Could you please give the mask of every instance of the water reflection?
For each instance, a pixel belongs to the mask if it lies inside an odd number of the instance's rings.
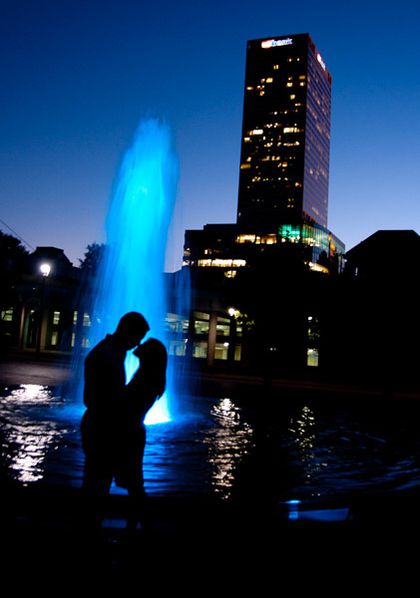
[[[32,404],[36,403],[37,406],[46,404],[55,400],[50,389],[46,386],[34,384],[25,384],[16,389],[12,390],[9,395],[2,398],[1,402],[9,405],[13,404],[15,405]]]
[[[314,474],[320,470],[315,460],[315,445],[316,441],[315,428],[315,415],[313,410],[306,405],[302,407],[300,414],[290,418],[290,422],[288,430],[299,452],[299,457],[306,483],[310,483]]]
[[[226,500],[230,498],[235,484],[237,470],[242,460],[251,448],[253,444],[253,428],[244,420],[242,410],[228,398],[224,398],[212,407],[211,412],[216,425],[207,430],[203,441],[208,447],[208,462],[210,466],[211,482],[214,493],[221,499]]]
[[[268,497],[276,500],[305,499],[316,497],[336,497],[368,490],[405,489],[420,485],[420,439],[418,431],[420,408],[417,403],[395,403],[386,410],[383,404],[371,405],[302,401],[284,402],[275,409],[259,411],[228,398],[210,398],[197,397],[194,412],[189,416],[161,426],[148,428],[144,469],[147,491],[154,495],[201,495],[209,492],[221,500],[253,500]],[[59,396],[54,388],[33,384],[2,388],[0,392],[0,482],[81,485],[83,462],[79,430],[82,411],[79,406]]]
[[[2,411],[1,455],[2,468],[11,472],[12,478],[24,484],[40,481],[45,476],[45,460],[50,450],[57,445],[62,436],[63,432],[54,421],[42,419],[35,417],[28,418],[28,409],[51,405],[58,402],[48,387],[34,384],[28,384],[12,390],[6,389],[5,395],[0,400]]]

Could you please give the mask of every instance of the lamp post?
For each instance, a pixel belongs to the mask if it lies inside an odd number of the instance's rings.
[[[41,342],[43,323],[43,317],[45,298],[45,289],[46,281],[51,271],[51,267],[49,263],[42,263],[39,269],[42,276],[41,293],[39,310],[39,314],[38,331],[37,338],[36,355],[39,359],[41,348]]]

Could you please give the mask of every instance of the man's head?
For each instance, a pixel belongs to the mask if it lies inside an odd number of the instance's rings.
[[[128,312],[120,320],[114,334],[122,344],[126,350],[131,349],[140,343],[150,328],[144,316],[137,312]]]

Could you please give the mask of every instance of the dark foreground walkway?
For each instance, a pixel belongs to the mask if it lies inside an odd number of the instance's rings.
[[[363,589],[369,581],[377,591],[383,581],[399,580],[401,589],[412,573],[417,571],[419,521],[418,516],[418,496],[410,495],[367,500],[351,506],[346,516],[346,509],[323,510],[325,514],[308,512],[306,519],[291,517],[283,507],[276,508],[256,503],[239,505],[217,504],[206,499],[176,499],[154,498],[150,500],[146,528],[129,536],[124,528],[125,496],[112,496],[108,504],[107,513],[102,532],[91,535],[83,525],[81,494],[77,489],[50,488],[21,490],[9,489],[1,508],[3,557],[2,580],[22,575],[22,581],[41,582],[41,586],[56,578],[61,579],[62,589],[75,580],[90,580],[94,585],[133,580],[161,595],[163,591],[193,591],[197,595],[215,591],[219,595],[243,593],[257,583],[260,595],[272,594],[275,583],[279,595],[297,595],[285,591],[285,585],[293,583],[296,591],[317,582],[325,589],[334,587],[338,574],[341,589],[363,578]]]

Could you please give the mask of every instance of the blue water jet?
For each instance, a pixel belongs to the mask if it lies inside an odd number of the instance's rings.
[[[108,333],[114,331],[121,316],[128,311],[139,311],[145,316],[151,328],[150,334],[167,344],[164,323],[167,310],[167,299],[164,281],[164,263],[168,230],[174,208],[178,177],[178,161],[174,152],[169,126],[156,119],[147,119],[140,123],[132,144],[125,154],[111,195],[106,224],[106,252],[99,271],[97,293],[93,308],[91,347]],[[173,371],[168,371],[168,385],[165,394],[155,405],[147,416],[146,423],[168,422],[174,409]],[[138,366],[138,359],[129,352],[126,361],[127,383]]]

